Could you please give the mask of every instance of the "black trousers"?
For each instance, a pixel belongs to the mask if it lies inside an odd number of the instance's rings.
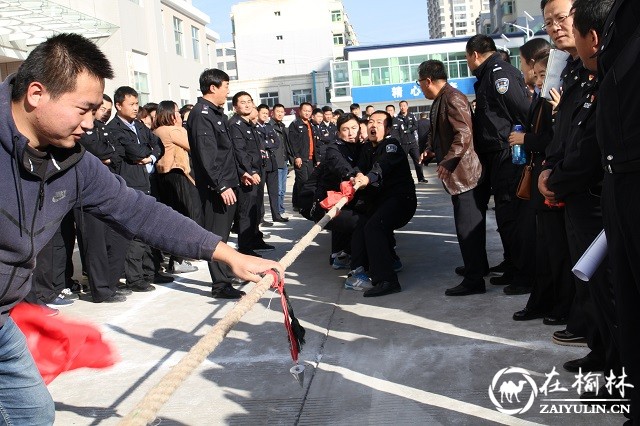
[[[399,282],[393,267],[394,258],[393,245],[393,231],[406,225],[414,215],[417,205],[416,195],[397,195],[379,201],[377,208],[371,215],[359,215],[359,220],[353,232],[351,244],[352,269],[361,266],[368,267],[370,276],[374,285],[384,281],[391,282]]]
[[[622,366],[628,376],[625,381],[634,385],[634,388],[625,388],[625,397],[631,397],[631,415],[637,425],[640,421],[640,347],[637,342],[640,335],[640,241],[638,237],[640,233],[640,199],[635,195],[640,184],[640,171],[626,174],[605,174],[602,193],[602,202],[604,225],[607,239],[609,259],[612,271],[612,278],[619,335],[619,347]]]
[[[254,245],[263,242],[263,234],[259,231],[260,219],[260,210],[263,205],[264,194],[262,184],[247,186],[241,185],[238,191],[238,204],[236,213],[238,228],[238,250],[242,251],[251,250]]]
[[[336,217],[327,224],[326,229],[331,230],[331,253],[337,253],[341,251],[351,254],[351,243],[352,235],[359,221],[361,214],[355,212],[346,206],[344,207]],[[318,205],[317,208],[322,209]]]
[[[279,206],[279,171],[277,168],[273,171],[267,171],[265,174],[266,185],[269,201],[271,214],[273,219],[280,217]]]
[[[576,285],[576,295],[573,302],[569,318],[571,324],[576,317],[585,322],[588,344],[594,355],[605,361],[606,373],[611,369],[618,371],[620,365],[618,349],[618,335],[617,322],[613,298],[613,287],[608,260],[605,258],[588,283],[575,279]],[[586,192],[581,194],[575,194],[566,200],[565,215],[565,221],[572,265],[576,263],[602,229],[603,225],[600,203],[600,198]]]
[[[460,249],[464,264],[465,270],[465,280],[480,286],[484,285],[484,276],[489,267],[485,250],[484,255],[475,251],[477,247],[486,247],[486,233],[484,219],[484,212],[487,206],[482,204],[482,200],[475,188],[460,194],[452,195],[452,200],[455,226]]]
[[[54,301],[59,294],[64,290],[68,279],[73,275],[73,269],[69,270],[68,262],[73,262],[69,253],[73,254],[75,239],[75,231],[73,213],[69,212],[63,219],[60,225],[51,239],[36,256],[36,266],[33,273],[32,282],[32,287],[29,294],[25,297],[25,301],[35,304],[45,304]]]
[[[79,247],[85,258],[85,270],[87,274],[90,291],[94,302],[100,302],[114,295],[117,289],[117,283],[110,279],[109,264],[109,260],[107,252],[107,233],[108,227],[104,222],[93,216],[78,209],[74,211],[76,217],[78,240],[84,241]]]
[[[204,224],[205,229],[221,237],[223,242],[227,243],[236,212],[237,204],[229,206],[225,205],[220,194],[205,188],[199,188],[199,196],[202,204]],[[212,283],[212,291],[215,292],[220,290],[226,286],[232,283],[233,275],[226,264],[219,262],[208,262]],[[236,196],[239,194],[235,188]]]
[[[301,168],[294,168],[295,178],[293,190],[292,195],[292,203],[294,208],[299,208],[298,199],[298,195],[302,189],[303,185],[307,181],[313,170],[314,165],[312,160],[304,160],[303,158]]]
[[[477,189],[481,205],[485,206],[483,212],[483,225],[486,229],[486,209],[491,195],[493,195],[496,209],[495,211],[498,230],[504,249],[505,259],[516,265],[525,265],[530,255],[530,249],[524,245],[518,232],[518,214],[521,202],[515,195],[518,183],[522,173],[522,166],[514,165],[511,161],[511,155],[509,149],[499,151],[480,153],[479,157],[483,168],[481,179]],[[526,277],[526,271],[517,271],[513,273],[519,276],[519,282],[532,282],[533,277]],[[482,256],[486,256],[486,247],[476,247],[475,252]],[[513,257],[527,255],[526,259],[517,259]]]
[[[424,176],[422,168],[422,164],[420,162],[420,154],[417,142],[414,141],[408,144],[402,143],[401,145],[406,154],[410,156],[413,162],[417,177],[418,181],[424,180]]]
[[[569,250],[563,210],[536,210],[536,268],[535,281],[527,303],[526,308],[532,311],[544,313],[551,317],[556,318],[568,317],[575,292],[574,276],[571,272],[572,265],[570,261]]]

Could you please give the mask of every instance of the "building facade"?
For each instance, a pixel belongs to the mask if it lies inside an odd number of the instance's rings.
[[[383,109],[388,104],[397,105],[402,99],[409,102],[411,112],[425,111],[429,109],[431,102],[426,99],[416,83],[418,66],[425,60],[434,59],[442,61],[445,65],[450,83],[467,95],[471,99],[476,98],[473,85],[477,79],[469,70],[465,56],[467,38],[456,38],[440,39],[418,42],[386,45],[350,47],[345,49],[346,57],[344,61],[335,61],[332,65],[332,104],[339,108],[347,108],[352,102],[359,103],[363,107],[370,104],[377,109]],[[519,58],[518,47],[524,43],[524,33],[509,38],[506,47],[510,49],[511,61],[514,66],[519,67]],[[496,42],[504,42],[499,35],[492,35]]]
[[[216,48],[217,68],[222,70],[226,72],[229,76],[232,81],[238,79],[237,68],[236,55],[236,51],[233,42],[225,42],[223,43],[217,43]]]
[[[233,6],[231,14],[234,44],[236,51],[237,75],[239,80],[252,80],[285,76],[310,75],[314,72],[328,72],[331,60],[342,57],[344,47],[358,44],[357,39],[340,0],[315,0],[311,1],[289,0],[254,0],[239,3]]]
[[[543,20],[539,0],[490,0],[488,11],[480,15],[476,21],[476,32],[486,34],[505,34],[508,36],[513,33],[522,32],[528,33],[529,38],[541,31]]]
[[[479,14],[489,11],[489,0],[427,0],[429,24],[429,33],[431,39],[454,37],[467,37],[476,34],[476,20]]]
[[[8,74],[15,72],[30,50],[47,37],[62,32],[73,32],[82,34],[96,42],[110,60],[115,73],[115,79],[106,82],[105,93],[111,95],[117,87],[127,85],[135,88],[140,94],[140,104],[171,99],[179,104],[194,103],[199,93],[198,78],[203,69],[216,66],[216,43],[219,39],[217,33],[205,27],[211,19],[192,5],[190,0],[115,0],[107,2],[92,0],[43,0],[36,2],[0,1],[0,19],[5,23],[0,30],[0,76],[3,80]]]

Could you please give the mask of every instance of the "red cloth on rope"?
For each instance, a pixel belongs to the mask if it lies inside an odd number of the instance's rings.
[[[296,365],[298,362],[298,356],[301,350],[301,345],[305,343],[304,337],[305,331],[299,323],[293,312],[292,308],[284,287],[284,278],[280,279],[279,274],[274,270],[269,270],[264,274],[273,276],[274,281],[271,287],[277,289],[281,296],[281,303],[283,310],[285,327],[290,346],[291,357]]]
[[[95,326],[61,318],[48,316],[48,311],[44,307],[24,303],[20,303],[12,309],[10,316],[26,337],[28,347],[46,384],[50,382],[63,372],[83,367],[92,368],[105,368],[113,365],[120,359],[117,353],[109,344],[102,340],[102,334]]]
[[[349,202],[353,199],[355,192],[354,188],[350,181],[341,181],[340,188],[341,192],[331,191],[327,191],[327,198],[326,198],[320,202],[320,206],[324,209],[328,211],[339,202],[342,197],[347,197]]]

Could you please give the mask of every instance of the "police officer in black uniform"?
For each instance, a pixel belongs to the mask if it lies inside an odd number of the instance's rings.
[[[597,107],[597,135],[605,171],[603,185],[603,216],[610,262],[612,268],[615,300],[620,336],[619,345],[622,364],[627,375],[626,381],[635,387],[626,389],[631,398],[631,417],[634,425],[640,424],[640,347],[637,340],[640,335],[640,264],[638,260],[640,251],[640,221],[640,198],[636,196],[640,183],[640,142],[637,119],[640,115],[640,82],[637,77],[640,63],[640,3],[632,0],[616,0],[604,26],[601,50],[597,57],[600,89]]]
[[[526,204],[515,196],[517,185],[522,172],[522,166],[513,165],[508,139],[513,125],[525,123],[530,105],[527,89],[520,71],[502,60],[493,40],[489,36],[479,34],[470,38],[466,46],[467,63],[478,80],[474,85],[477,103],[473,119],[474,147],[483,166],[483,174],[476,190],[479,195],[481,205],[486,205],[493,193],[496,211],[496,219],[506,258],[511,260],[514,270],[505,272],[505,284],[514,284],[526,288],[532,286],[535,264],[530,257],[530,248],[519,233],[518,227],[529,227],[527,223],[517,223],[519,210],[525,209],[530,210]],[[477,247],[478,256],[486,257],[486,247]],[[483,211],[483,226],[486,226],[486,210]],[[535,233],[531,232],[531,242],[535,243]]]
[[[407,158],[397,139],[389,136],[392,126],[392,117],[387,112],[377,111],[370,116],[368,124],[368,141],[363,145],[357,168],[357,174],[353,181],[355,186],[359,186],[364,191],[362,196],[367,207],[367,211],[354,230],[351,244],[352,254],[351,270],[361,267],[368,267],[373,287],[364,292],[365,297],[381,296],[402,291],[393,267],[394,260],[393,251],[393,231],[406,225],[411,219],[416,210],[417,202],[414,183]]]
[[[278,187],[279,191],[278,196],[279,203],[278,210],[279,215],[284,219],[288,220],[288,218],[282,216],[285,212],[284,198],[286,193],[286,186],[287,176],[289,171],[287,161],[292,167],[294,163],[293,151],[289,139],[287,126],[282,121],[285,114],[285,107],[281,104],[275,104],[272,110],[272,118],[270,123],[273,127],[279,141],[279,145],[275,152],[276,159],[278,170]]]
[[[230,136],[227,119],[223,109],[229,90],[229,77],[224,71],[217,69],[208,69],[203,72],[199,79],[200,90],[203,94],[190,112],[186,123],[195,180],[203,210],[204,220],[204,228],[222,237],[223,242],[227,242],[236,211],[239,183],[233,146]],[[233,277],[227,266],[219,262],[208,262],[212,281],[212,295],[217,298],[236,299],[245,294],[231,285]]]
[[[236,93],[231,99],[236,113],[229,119],[229,128],[235,154],[237,169],[241,182],[238,201],[238,210],[236,216],[238,223],[238,251],[244,254],[259,256],[255,251],[267,251],[274,250],[274,246],[264,243],[263,233],[259,230],[261,211],[263,204],[264,187],[262,183],[264,174],[265,150],[252,119],[258,118],[251,95],[244,91]],[[255,113],[255,117],[250,116]]]
[[[80,250],[85,259],[85,269],[87,273],[89,286],[93,302],[98,303],[102,302],[109,303],[122,302],[126,300],[126,295],[131,294],[131,290],[124,288],[118,288],[115,282],[109,279],[109,266],[107,250],[107,226],[101,221],[92,215],[86,214],[81,210],[75,210],[75,216]],[[86,150],[100,159],[112,172],[117,173],[122,157],[117,153],[105,123],[109,117],[106,113],[111,111],[110,105],[106,110],[96,112],[93,128],[82,135],[79,142]],[[102,105],[111,104],[110,98],[105,98]]]
[[[410,156],[413,162],[416,173],[417,179],[419,183],[425,182],[425,180],[420,159],[420,152],[418,147],[418,143],[416,139],[416,133],[418,128],[417,121],[413,115],[408,112],[408,102],[405,100],[401,100],[399,104],[400,111],[398,114],[397,119],[401,122],[400,141],[404,151]]]
[[[279,150],[281,142],[269,120],[269,108],[266,104],[262,104],[257,107],[258,115],[258,119],[256,129],[264,147],[264,151],[263,156],[265,165],[264,172],[272,219],[275,222],[288,222],[288,219],[281,217],[279,210],[279,178],[278,174],[279,172],[278,155],[282,156],[282,152]]]
[[[313,109],[311,104],[307,102],[302,102],[299,107],[299,117],[289,125],[289,140],[292,148],[294,159],[295,182],[293,187],[292,202],[294,210],[301,208],[298,204],[298,196],[304,184],[312,173],[316,161],[315,148],[312,126],[310,121]]]

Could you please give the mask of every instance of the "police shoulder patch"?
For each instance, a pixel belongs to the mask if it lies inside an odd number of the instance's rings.
[[[387,153],[393,153],[397,152],[397,145],[393,144],[387,144],[385,148]]]
[[[504,94],[508,91],[509,87],[509,79],[507,78],[500,78],[495,81],[496,92],[497,91],[500,95]]]

